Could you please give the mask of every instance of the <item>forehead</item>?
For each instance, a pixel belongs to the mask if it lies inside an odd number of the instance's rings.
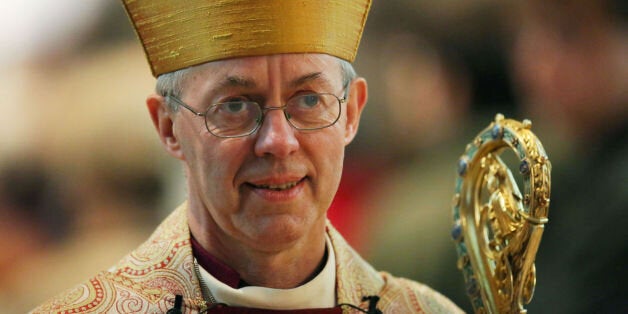
[[[202,81],[208,84],[222,84],[230,80],[241,80],[233,83],[247,87],[253,87],[245,85],[264,86],[271,84],[278,84],[282,85],[293,84],[298,84],[303,78],[314,77],[316,81],[342,84],[342,73],[339,61],[336,57],[324,54],[276,54],[278,55],[259,56],[236,58],[210,62],[197,67],[193,73],[192,79]]]

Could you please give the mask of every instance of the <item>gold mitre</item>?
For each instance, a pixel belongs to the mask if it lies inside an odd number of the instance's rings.
[[[371,2],[370,0],[122,0],[143,47],[154,76],[211,61],[236,57],[276,54],[281,53],[325,53],[352,62],[355,58]]]

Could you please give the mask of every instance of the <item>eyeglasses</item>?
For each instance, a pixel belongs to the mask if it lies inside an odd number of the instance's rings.
[[[333,125],[339,120],[341,112],[341,104],[346,102],[347,96],[347,86],[344,87],[345,93],[342,99],[331,93],[314,93],[298,95],[288,99],[284,106],[268,107],[262,107],[258,102],[241,100],[211,104],[205,112],[198,112],[177,97],[171,94],[165,95],[166,99],[171,99],[197,116],[204,117],[206,127],[208,131],[215,136],[223,138],[230,138],[243,137],[254,133],[259,129],[267,112],[271,110],[282,110],[286,119],[291,126],[298,130],[310,131],[326,128]]]

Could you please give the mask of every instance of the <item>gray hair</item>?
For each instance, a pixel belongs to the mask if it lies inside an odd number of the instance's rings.
[[[162,74],[158,76],[156,84],[156,92],[160,95],[165,97],[171,95],[181,99],[182,94],[183,84],[189,73],[193,70],[195,66],[192,67],[189,67],[175,71]],[[169,109],[175,112],[178,110],[178,103],[170,100],[166,97],[166,102]]]
[[[183,86],[188,74],[192,72],[197,66],[190,67],[167,73],[162,74],[158,76],[156,84],[156,92],[160,95],[164,96],[171,95],[181,99],[183,90]],[[348,86],[351,81],[357,77],[357,74],[350,62],[336,57],[339,63],[341,71],[343,83],[343,87],[347,86],[346,96],[349,95]],[[168,108],[174,112],[178,110],[179,103],[166,99]]]

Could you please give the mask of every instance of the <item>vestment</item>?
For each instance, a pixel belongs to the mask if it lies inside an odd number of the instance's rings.
[[[32,313],[73,313],[77,312],[116,313],[134,312],[143,313],[164,313],[173,306],[176,294],[183,296],[183,313],[195,313],[203,309],[204,303],[199,281],[194,270],[194,260],[190,243],[190,234],[187,221],[187,205],[183,204],[172,213],[157,229],[147,241],[121,260],[116,266],[107,271],[101,272],[94,277],[52,299],[35,309]],[[459,312],[458,308],[446,298],[424,285],[402,278],[397,278],[385,272],[378,273],[355,252],[329,223],[327,231],[332,243],[336,258],[336,287],[338,303],[347,303],[367,308],[369,304],[361,298],[365,296],[378,295],[381,299],[377,305],[384,313],[452,313]]]

